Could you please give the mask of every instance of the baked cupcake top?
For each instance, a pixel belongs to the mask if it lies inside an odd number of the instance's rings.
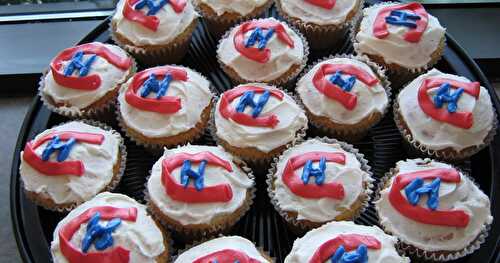
[[[207,6],[215,12],[219,16],[223,15],[227,13],[236,14],[242,16],[248,15],[258,8],[266,4],[270,0],[195,0],[199,4]]]
[[[153,166],[151,176],[147,183],[147,190],[151,201],[164,215],[184,225],[207,224],[214,218],[223,214],[227,215],[233,213],[252,198],[251,188],[255,182],[234,162],[234,158],[220,147],[209,146],[188,145],[173,149],[166,149],[163,155]]]
[[[294,67],[302,67],[305,59],[303,39],[285,23],[272,18],[264,18],[245,22],[231,29],[220,42],[217,51],[218,59],[222,62],[224,66],[235,72],[241,78],[250,81],[271,81],[277,79],[289,71]]]
[[[397,101],[399,105],[399,113],[414,139],[432,150],[439,150],[449,148],[460,151],[469,147],[482,145],[493,127],[494,114],[490,96],[487,90],[477,82],[472,82],[464,77],[443,73],[433,68],[427,73],[420,76],[407,85],[397,96]]]
[[[46,99],[51,104],[58,107],[65,107],[78,111],[87,107],[101,99],[118,87],[121,83],[125,82],[134,69],[132,59],[118,46],[96,42],[93,42],[65,49],[61,52],[51,61],[49,69],[47,73],[43,78],[41,93]]]
[[[148,214],[145,206],[140,204],[133,199],[121,194],[104,192],[74,209],[63,219],[59,222],[54,232],[51,247],[52,259],[56,262],[132,262],[157,262],[159,256],[163,255],[166,250],[162,232]]]
[[[126,126],[145,136],[152,138],[174,136],[193,128],[201,121],[203,111],[210,105],[213,95],[210,90],[210,82],[200,74],[188,68],[179,66],[161,66],[144,70],[134,75],[127,83],[122,86],[118,100],[121,117]]]
[[[120,151],[121,137],[117,132],[109,131],[82,122],[72,121],[50,129],[46,130],[27,143],[21,155],[20,175],[25,189],[51,199],[55,204],[79,203],[90,199],[100,192],[114,180],[120,168],[121,155]]]
[[[269,259],[263,256],[262,254],[255,246],[252,242],[244,238],[237,236],[227,236],[213,239],[200,244],[187,250],[178,256],[174,262],[175,263],[194,262],[192,263],[215,262],[253,262],[270,263]]]
[[[193,22],[198,16],[190,0],[161,0],[157,1],[151,0],[120,0],[117,5],[115,13],[112,18],[113,30],[122,37],[126,39],[136,46],[145,46],[169,44],[185,31]]]
[[[339,215],[352,208],[356,202],[364,202],[370,192],[368,186],[373,180],[369,174],[361,169],[361,164],[356,155],[343,149],[341,145],[323,142],[317,139],[310,139],[285,151],[277,164],[274,183],[274,200],[282,211],[297,213],[297,220],[308,220],[314,222],[324,222],[333,220]]]
[[[383,227],[406,243],[427,251],[454,251],[463,249],[473,242],[484,229],[485,224],[491,224],[493,219],[491,215],[489,198],[466,176],[451,165],[427,159],[413,159],[398,162],[392,176],[381,193],[381,197],[375,204]]]
[[[361,1],[357,0],[283,0],[279,0],[278,3],[280,6],[282,11],[291,17],[302,21],[306,23],[320,25],[339,25],[345,23],[348,18],[352,18],[359,7]]]
[[[437,51],[444,40],[445,29],[440,24],[437,18],[429,14],[420,3],[413,2],[404,4],[394,3],[385,3],[374,5],[363,10],[363,18],[358,32],[355,37],[357,43],[354,44],[357,53],[368,54],[381,57],[388,64],[396,64],[404,67],[408,69],[416,69],[425,68],[432,59],[433,55]]]
[[[285,259],[284,263],[307,263],[334,262],[349,262],[341,259],[345,258],[358,258],[358,262],[383,263],[403,263],[410,262],[409,258],[400,256],[395,248],[397,241],[395,237],[386,234],[379,228],[375,226],[367,226],[357,225],[352,222],[341,221],[339,222],[331,222],[308,232],[301,238],[295,240],[291,251]]]
[[[215,117],[216,135],[231,145],[237,147],[254,147],[263,152],[269,152],[294,140],[298,131],[307,126],[307,119],[304,112],[288,94],[274,87],[259,83],[250,83],[238,86],[223,93],[217,103],[215,111]]]
[[[297,82],[297,91],[303,103],[310,112],[314,115],[327,117],[336,123],[345,124],[356,124],[375,113],[383,114],[389,102],[387,93],[378,77],[374,72],[371,67],[361,61],[351,58],[339,57],[325,60],[317,64]]]

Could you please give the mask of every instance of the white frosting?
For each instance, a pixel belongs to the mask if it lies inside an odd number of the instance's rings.
[[[174,263],[178,263],[193,262],[197,259],[210,254],[226,249],[230,249],[242,252],[250,257],[259,261],[263,263],[270,263],[270,261],[263,257],[260,252],[255,246],[252,242],[244,238],[237,236],[229,236],[225,237],[222,237],[210,240],[189,249],[178,256]]]
[[[105,188],[111,181],[114,175],[113,168],[118,161],[120,140],[119,135],[113,133],[81,122],[74,121],[47,130],[36,136],[33,141],[36,141],[49,133],[56,131],[73,131],[103,134],[105,136],[102,145],[86,143],[76,143],[72,148],[66,161],[74,161],[78,160],[83,162],[85,169],[83,176],[64,175],[56,176],[48,176],[39,172],[28,164],[23,158],[23,152],[21,152],[21,157],[20,174],[26,190],[40,194],[46,195],[52,199],[56,204],[70,203],[87,201]],[[47,144],[51,141],[47,141],[34,151],[40,157]],[[57,154],[51,154],[49,161],[56,162]]]
[[[231,214],[239,208],[246,202],[247,194],[254,183],[247,175],[244,171],[232,162],[233,157],[220,147],[209,146],[187,145],[187,146],[171,149],[166,149],[162,157],[153,165],[151,176],[147,183],[147,188],[151,201],[167,216],[184,225],[201,224],[209,223],[214,217],[226,214]],[[230,162],[233,172],[229,172],[221,167],[211,165],[207,165],[205,169],[204,181],[204,185],[208,186],[222,184],[230,184],[233,196],[230,202],[198,203],[187,203],[174,200],[166,194],[166,189],[161,180],[162,174],[162,163],[164,159],[178,153],[198,153],[208,151],[222,159]],[[180,167],[172,172],[171,176],[180,184]],[[196,170],[198,169],[199,164],[193,163],[191,169]]]
[[[268,2],[268,0],[198,0],[199,2],[204,4],[208,6],[219,16],[223,15],[225,13],[234,13],[238,14],[242,16],[248,15],[256,9],[262,6]]]
[[[304,58],[304,45],[300,36],[296,33],[285,23],[281,22],[284,26],[286,31],[293,41],[294,47],[290,48],[287,44],[279,40],[275,33],[267,43],[266,48],[270,49],[270,59],[265,63],[261,63],[250,59],[244,56],[236,50],[233,39],[239,27],[234,27],[226,38],[222,39],[217,51],[217,56],[223,64],[233,70],[242,78],[249,81],[257,81],[268,82],[279,78],[290,69],[293,65],[301,65]],[[252,31],[245,33],[245,39],[248,39]],[[275,18],[266,18],[266,20],[277,21]]]
[[[359,5],[359,0],[337,0],[334,7],[332,9],[328,9],[315,5],[303,0],[279,0],[280,4],[283,11],[288,15],[307,23],[311,23],[319,25],[339,25],[345,23],[349,14]]]
[[[403,26],[398,26],[387,24],[389,35],[381,40],[373,35],[373,28],[374,22],[380,10],[385,7],[395,5],[395,3],[388,3],[386,4],[381,4],[363,9],[363,17],[359,31],[356,36],[356,43],[354,43],[354,47],[358,53],[375,55],[383,57],[384,61],[388,64],[393,63],[409,69],[415,69],[427,66],[431,60],[431,56],[438,48],[440,43],[444,37],[445,29],[440,24],[437,18],[429,14],[428,19],[428,24],[419,42],[415,43],[407,42],[404,38],[405,33],[409,30]]]
[[[440,150],[450,147],[457,151],[473,146],[481,145],[492,128],[494,115],[490,96],[487,90],[483,87],[480,88],[480,93],[478,101],[472,96],[464,92],[459,99],[457,111],[463,111],[472,112],[473,116],[473,125],[470,129],[465,129],[443,122],[435,120],[423,112],[418,103],[418,91],[422,83],[426,78],[433,77],[439,77],[466,82],[471,82],[467,78],[450,74],[446,74],[434,69],[427,73],[418,77],[405,87],[400,93],[397,98],[401,114],[414,139],[433,150]],[[429,90],[429,96],[433,96],[439,87]]]
[[[297,91],[302,101],[308,110],[314,115],[327,117],[336,123],[343,124],[356,124],[365,118],[376,112],[383,113],[388,104],[388,98],[387,93],[380,81],[375,85],[371,87],[357,79],[350,93],[357,95],[357,102],[356,106],[352,111],[346,108],[338,101],[328,98],[315,87],[312,81],[317,71],[325,64],[350,64],[361,68],[373,76],[377,77],[369,66],[355,59],[343,58],[335,58],[321,62],[316,65],[306,74],[300,79],[297,85]],[[329,74],[324,77],[328,79],[334,74]]]
[[[390,203],[388,197],[391,187],[388,187],[381,191],[381,197],[376,203],[376,207],[382,224],[386,230],[392,233],[406,243],[410,244],[427,251],[452,251],[461,250],[468,246],[475,239],[481,231],[484,224],[490,224],[493,219],[490,210],[490,202],[487,196],[470,180],[460,172],[461,180],[459,184],[442,182],[439,191],[439,210],[462,210],[470,216],[469,224],[465,228],[431,225],[420,223],[404,216],[397,211]],[[447,164],[435,161],[418,159],[399,161],[396,168],[399,174],[438,168],[452,168],[452,166]],[[427,207],[427,196],[420,198],[418,206]],[[390,181],[390,186],[393,183],[395,176]],[[425,180],[427,184],[433,180]],[[402,192],[403,198],[407,196]]]
[[[293,99],[285,93],[284,97],[281,101],[271,95],[259,116],[265,116],[274,114],[278,116],[279,122],[277,126],[273,128],[269,127],[258,127],[242,125],[237,123],[231,119],[226,119],[222,117],[219,110],[220,100],[218,101],[215,111],[215,123],[217,131],[216,135],[233,146],[242,148],[249,147],[254,147],[263,152],[269,152],[294,140],[298,131],[307,126],[307,118],[304,112],[296,103]],[[248,85],[262,87],[270,89],[276,89],[265,84],[255,83],[243,84],[235,88]],[[239,101],[239,97],[231,102],[230,107],[235,108]],[[244,112],[248,114],[251,113],[251,107],[246,107]],[[256,93],[254,98],[255,102],[261,95]]]
[[[361,165],[355,155],[342,149],[339,144],[330,144],[322,142],[316,139],[311,139],[284,152],[277,165],[275,185],[275,196],[278,205],[282,210],[297,213],[297,220],[309,220],[315,222],[324,222],[333,220],[356,202],[361,194],[365,193],[366,189],[363,184],[367,185],[373,180],[370,175],[361,169]],[[346,157],[346,164],[340,164],[333,162],[327,162],[325,173],[325,179],[324,183],[329,183],[333,182],[343,184],[345,196],[342,200],[327,198],[305,198],[294,194],[283,181],[283,172],[290,158],[313,151],[317,151],[339,153],[344,153]],[[303,167],[295,170],[295,174],[299,177],[302,173]],[[317,166],[319,162],[314,162],[312,166]]]
[[[117,33],[126,38],[136,46],[155,45],[161,45],[168,44],[173,41],[188,28],[189,25],[199,16],[196,12],[190,0],[188,1],[184,9],[181,13],[177,13],[173,10],[172,6],[168,3],[155,14],[160,22],[156,31],[151,30],[136,22],[129,20],[123,16],[123,10],[126,0],[120,0],[117,5],[115,13],[112,18],[112,22],[115,26],[115,29]],[[145,14],[149,10],[147,6],[140,10]]]
[[[114,89],[119,87],[119,84],[123,83],[130,74],[132,67],[125,71],[117,67],[110,63],[102,57],[97,56],[92,64],[88,73],[88,76],[96,74],[100,76],[101,79],[101,83],[98,89],[87,91],[65,87],[57,83],[54,79],[51,70],[45,75],[43,88],[41,91],[45,96],[49,96],[56,104],[67,104],[67,108],[79,110],[88,106],[95,102]],[[105,44],[106,47],[115,54],[121,57],[127,57],[127,53],[116,45]],[[64,61],[62,63],[61,72],[65,69],[67,65],[71,61]],[[87,60],[93,55],[88,54],[83,56],[83,61]],[[78,71],[74,70],[73,76],[78,76]]]
[[[51,251],[54,262],[59,263],[65,263],[69,262],[61,252],[60,247],[59,233],[62,227],[87,210],[94,207],[101,206],[111,206],[119,208],[128,208],[133,207],[137,208],[137,217],[135,222],[132,221],[122,220],[120,225],[112,232],[113,242],[113,246],[104,250],[106,251],[120,246],[130,251],[130,263],[149,262],[156,262],[156,257],[162,254],[165,250],[164,242],[162,233],[153,220],[147,213],[145,206],[138,203],[133,199],[124,195],[105,192],[98,195],[71,211],[63,220],[58,223],[53,235],[53,240],[51,244]],[[86,232],[87,223],[83,223],[70,240],[75,248],[81,248],[81,243]],[[92,244],[88,252],[98,252]],[[104,225],[109,221],[103,219],[99,224]]]
[[[357,225],[352,222],[342,221],[338,222],[331,222],[306,233],[302,238],[298,238],[294,243],[291,251],[285,259],[284,263],[302,263],[309,262],[318,248],[324,243],[342,234],[358,234],[372,236],[381,242],[381,249],[368,249],[368,261],[371,263],[409,263],[410,259],[399,255],[395,248],[397,241],[395,237],[386,234],[379,228],[375,226],[367,226]]]
[[[173,80],[170,84],[165,96],[174,96],[180,98],[182,107],[178,112],[171,114],[166,114],[142,110],[134,107],[126,102],[125,97],[128,88],[132,81],[132,78],[123,86],[118,97],[119,105],[119,109],[123,120],[127,126],[147,137],[154,138],[173,136],[193,128],[201,121],[202,112],[208,107],[214,95],[210,92],[210,82],[200,74],[184,67],[174,66],[187,71],[188,79],[186,82]],[[147,98],[155,98],[156,93],[151,92]],[[144,87],[138,89],[139,94]]]

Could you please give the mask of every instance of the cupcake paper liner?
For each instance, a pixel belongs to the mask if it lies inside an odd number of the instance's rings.
[[[442,262],[454,260],[464,257],[476,251],[485,241],[489,234],[491,228],[491,224],[486,223],[481,227],[481,231],[478,235],[476,239],[463,249],[458,251],[452,251],[444,253],[429,251],[424,250],[407,243],[398,236],[385,229],[384,225],[379,220],[378,224],[387,234],[395,236],[399,241],[397,247],[399,252],[409,256],[412,256],[431,261]],[[380,192],[385,189],[391,178],[396,175],[397,172],[395,168],[391,168],[381,179],[376,188],[373,200],[378,218],[379,216],[378,205],[375,203],[380,200],[381,196]],[[468,173],[457,167],[452,166],[472,182],[480,189],[479,185],[475,181]]]
[[[448,151],[440,150],[435,150],[431,149],[426,145],[420,143],[417,139],[412,136],[411,131],[405,128],[404,121],[400,113],[399,104],[396,97],[394,101],[393,109],[394,115],[394,120],[399,131],[404,139],[405,143],[409,144],[412,148],[423,154],[434,157],[441,160],[450,161],[459,161],[470,157],[486,147],[492,142],[496,134],[498,123],[497,114],[495,110],[493,110],[493,123],[491,129],[485,138],[482,144],[474,147],[470,147],[458,152],[454,150],[452,152]]]
[[[77,121],[85,123],[93,126],[98,127],[104,130],[109,131],[118,136],[119,140],[120,164],[119,172],[113,176],[110,182],[105,188],[98,192],[99,193],[108,191],[110,192],[114,190],[118,185],[125,171],[126,165],[127,150],[122,136],[115,130],[109,126],[103,123],[97,121],[85,119],[80,119],[75,121]],[[48,206],[36,199],[32,199],[28,194],[27,196],[31,201],[39,206],[43,207],[48,210],[59,212],[68,212],[72,210],[81,204],[88,200],[74,202],[70,204],[62,206],[55,206],[57,207]],[[63,125],[70,122],[64,122],[56,125],[51,128],[54,128]],[[23,181],[21,179],[22,188],[25,190]]]
[[[332,138],[324,137],[316,137],[310,139],[316,139],[322,142],[330,144],[339,144],[343,150],[344,150],[355,155],[357,159],[361,164],[361,170],[369,174],[371,180],[368,181],[368,185],[364,191],[365,196],[360,209],[355,212],[351,220],[352,221],[356,220],[369,206],[371,197],[375,189],[373,175],[367,161],[362,153],[360,153],[358,149],[353,147],[353,145]],[[270,200],[277,212],[292,226],[302,232],[304,232],[312,229],[312,227],[294,217],[290,217],[286,211],[279,206],[275,193],[274,183],[277,178],[276,174],[278,163],[283,160],[283,156],[286,152],[291,150],[293,146],[289,146],[279,157],[275,157],[273,160],[266,176],[267,190]],[[322,222],[316,222],[322,224],[337,220],[331,219],[333,220]]]
[[[249,179],[253,180],[253,185],[248,190],[250,195],[247,201],[242,204],[241,209],[238,214],[236,214],[237,210],[231,214],[225,215],[229,217],[233,217],[231,221],[226,223],[227,224],[214,225],[206,229],[191,229],[188,227],[172,225],[162,220],[161,215],[157,215],[153,209],[151,209],[151,204],[154,204],[150,197],[147,185],[152,173],[150,169],[150,174],[145,183],[144,198],[147,204],[149,213],[153,216],[153,218],[163,226],[189,240],[198,239],[202,237],[212,236],[228,230],[232,228],[250,209],[254,199],[256,190],[255,185],[255,178],[252,170],[247,165],[245,162],[233,155],[231,155],[233,158],[232,162],[245,172]]]
[[[300,73],[305,67],[307,63],[309,54],[309,47],[308,43],[306,39],[297,29],[285,22],[284,23],[300,37],[303,43],[304,48],[302,61],[299,66],[294,72],[290,73],[286,72],[288,75],[283,75],[276,79],[266,81],[250,80],[244,79],[238,75],[236,71],[224,63],[217,52],[222,44],[223,40],[227,39],[232,31],[237,27],[244,23],[249,21],[245,21],[232,27],[228,30],[225,33],[219,41],[217,45],[216,52],[217,60],[221,68],[231,80],[235,84],[242,84],[252,82],[259,82],[268,83],[272,85],[279,86],[290,86],[293,81]],[[252,19],[251,21],[256,21],[259,19]]]
[[[220,146],[229,152],[229,150],[224,148],[223,145],[226,144],[221,141],[224,139],[217,137],[217,130],[215,122],[215,112],[217,109],[217,104],[221,96],[221,94],[215,101],[214,107],[212,108],[211,119],[208,126],[211,136],[215,140],[216,144]],[[236,156],[246,162],[253,165],[266,165],[270,163],[276,155],[281,156],[282,152],[275,155],[270,155],[265,158],[257,159],[252,156],[242,156],[237,153],[231,152],[230,153]],[[306,136],[306,134],[308,127],[308,122],[306,125],[298,130],[294,139],[284,145],[286,149],[293,146],[298,143],[302,142]],[[302,106],[298,101],[299,101],[297,97],[289,92],[279,89],[285,93],[289,96],[294,99],[294,100],[301,109],[301,110],[305,112],[304,108]],[[272,86],[270,86],[276,88],[278,87]],[[246,146],[241,148],[247,148]]]
[[[364,0],[360,0],[354,16],[351,19],[337,25],[318,25],[302,21],[301,19],[290,16],[283,10],[280,3],[282,1],[275,1],[278,14],[290,24],[299,29],[302,34],[305,35],[309,43],[310,48],[314,50],[322,50],[329,49],[333,47],[338,47],[349,35],[349,29],[351,25],[360,14],[364,5]]]
[[[45,82],[46,75],[51,71],[46,70],[42,75],[39,81],[38,94],[43,104],[51,111],[60,115],[73,119],[82,119],[80,118],[100,120],[109,116],[112,111],[115,104],[116,96],[113,98],[108,100],[104,103],[98,107],[93,107],[83,111],[74,107],[65,107],[67,106],[57,107],[51,103],[49,97],[42,92]],[[122,81],[116,84],[116,86],[112,91],[116,90],[118,95],[118,93],[121,85],[127,81],[131,77],[136,73],[137,69],[137,64],[135,60],[130,56],[129,56],[132,60],[132,66],[129,70],[129,73],[124,77]]]
[[[367,64],[374,72],[381,83],[387,94],[388,102],[386,106],[380,114],[381,115],[379,119],[370,123],[367,123],[361,127],[357,124],[351,126],[356,126],[356,128],[336,129],[326,126],[312,118],[308,118],[310,123],[317,128],[323,133],[336,138],[351,141],[358,141],[366,135],[372,127],[376,125],[383,119],[387,112],[391,103],[392,92],[391,83],[386,76],[386,70],[371,60],[366,56],[361,55],[341,54],[333,55],[317,60],[313,64],[308,66],[301,74],[298,79],[301,79],[315,67],[318,64],[327,60],[338,58],[344,58],[353,59]],[[299,94],[297,94],[298,101],[304,109],[308,109],[303,102]],[[327,117],[325,116],[317,116],[307,110],[306,113],[313,115],[316,117]],[[330,119],[328,120],[333,124],[336,124]],[[349,124],[339,124],[341,125],[350,126]]]

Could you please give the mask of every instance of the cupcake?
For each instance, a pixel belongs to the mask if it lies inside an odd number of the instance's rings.
[[[315,137],[286,150],[272,165],[268,175],[268,190],[271,201],[277,210],[292,227],[298,232],[311,229],[330,221],[353,220],[367,207],[373,187],[370,168],[360,152],[349,144],[326,138],[320,139]]]
[[[241,21],[243,21],[258,17],[267,10],[272,3],[272,0],[194,0],[194,4],[196,5],[198,10],[207,24],[209,30],[218,38],[232,26]]]
[[[450,165],[428,159],[412,159],[398,162],[395,169],[391,170],[385,183],[381,187],[379,200],[375,202],[381,225],[385,230],[399,238],[404,244],[403,249],[409,253],[429,260],[440,261],[445,261],[457,259],[471,253],[478,248],[487,235],[487,230],[493,219],[491,215],[489,198],[464,173]]]
[[[244,238],[237,236],[227,236],[213,239],[192,247],[183,252],[175,259],[174,263],[194,262],[198,263],[211,262],[218,262],[222,263],[229,262],[252,262],[269,263],[273,262],[270,256],[260,250],[250,241]]]
[[[152,0],[120,0],[117,5],[115,13],[112,18],[110,27],[113,40],[129,52],[142,63],[148,65],[170,64],[179,62],[187,52],[192,35],[197,25],[198,14],[189,0],[180,0],[160,1],[156,2]]]
[[[309,232],[301,238],[295,240],[291,251],[285,259],[284,263],[325,262],[372,262],[395,263],[409,263],[410,259],[406,257],[399,255],[396,249],[397,241],[395,237],[385,234],[381,229],[376,226],[369,226],[357,225],[352,222],[343,221],[339,222],[331,222]]]
[[[140,204],[133,199],[124,195],[105,192],[99,194],[92,199],[77,207],[58,223],[54,231],[51,249],[52,258],[55,263],[74,262],[118,262],[143,263],[168,262],[169,252],[168,246],[169,238],[155,222],[147,212],[145,206]]]
[[[296,104],[294,98],[278,88],[259,83],[251,83],[240,85],[223,93],[216,105],[214,113],[214,126],[212,132],[216,141],[232,154],[252,163],[270,161],[273,157],[278,155],[286,149],[287,145],[293,144],[299,139],[305,136],[305,131],[307,127],[307,118],[302,108]]]
[[[146,194],[148,201],[148,205],[154,215],[167,226],[175,231],[182,237],[192,239],[227,231],[248,211],[254,196],[254,184],[252,172],[243,163],[226,152],[221,147],[188,145],[173,149],[166,149],[163,155],[154,165],[146,185]]]
[[[270,83],[276,85],[284,84],[296,77],[304,67],[307,61],[308,51],[308,47],[307,43],[301,34],[292,29],[285,23],[272,18],[264,18],[245,22],[230,29],[226,33],[220,41],[217,50],[217,56],[223,70],[235,83],[260,82]]]
[[[307,39],[311,49],[331,49],[339,46],[339,44],[344,42],[347,34],[347,30],[362,7],[364,2],[361,0],[331,0],[327,1],[307,0],[275,0],[279,14],[291,24],[302,32]]]
[[[46,106],[52,111],[67,117],[90,117],[99,118],[114,104],[120,85],[128,79],[131,75],[135,73],[135,64],[125,51],[114,45],[93,42],[65,49],[61,52],[51,61],[48,72],[42,76],[39,89],[39,95]]]
[[[210,90],[210,82],[200,74],[188,68],[179,66],[162,66],[144,70],[136,74],[126,83],[122,86],[118,99],[117,113],[120,125],[129,137],[139,144],[151,148],[159,149],[164,146],[172,146],[192,141],[203,134],[210,118],[213,95]]]
[[[395,121],[405,140],[417,151],[446,160],[461,160],[469,157],[488,145],[494,137],[497,125],[497,119],[488,91],[477,82],[472,82],[464,77],[443,73],[433,68],[427,73],[420,76],[404,87],[397,97],[394,107]]]
[[[118,183],[125,169],[126,151],[122,138],[117,132],[106,126],[96,122],[90,122],[72,121],[44,131],[27,143],[21,154],[20,176],[22,181],[26,196],[38,204],[50,210],[70,210],[77,205],[89,200],[100,192],[112,190]]]
[[[390,85],[386,78],[383,70],[365,57],[355,57],[347,55],[342,55],[325,59],[315,65],[298,81],[296,89],[300,99],[305,108],[307,116],[311,123],[325,133],[336,138],[340,138],[350,141],[361,139],[369,130],[373,126],[381,120],[388,107],[390,95]]]
[[[363,10],[363,17],[359,25],[354,28],[353,42],[355,51],[359,54],[367,55],[372,60],[388,69],[389,74],[391,81],[402,84],[435,64],[441,57],[443,53],[445,44],[445,30],[440,24],[437,18],[427,13],[421,3],[413,2],[404,4],[391,2],[374,5]]]

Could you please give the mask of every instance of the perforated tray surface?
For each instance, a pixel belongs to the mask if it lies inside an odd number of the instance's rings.
[[[26,117],[17,144],[12,168],[11,189],[11,211],[15,233],[21,255],[26,262],[50,262],[50,244],[55,225],[66,215],[45,210],[38,207],[25,198],[20,185],[18,168],[20,163],[19,154],[26,141],[31,139],[38,133],[56,124],[66,120],[60,116],[53,114],[36,98],[29,113]],[[255,174],[258,188],[255,201],[251,209],[235,226],[231,233],[246,237],[265,249],[279,262],[283,262],[297,236],[288,230],[285,223],[270,204],[266,189],[265,181],[266,169],[253,167]],[[497,136],[491,146],[481,151],[470,159],[457,165],[471,173],[480,186],[492,199],[492,212],[495,218],[492,229],[486,243],[472,255],[454,262],[480,263],[500,262],[498,256],[500,226],[496,223],[500,217],[500,202],[497,195],[500,188],[500,170],[494,160],[500,160],[499,150],[500,140]],[[393,121],[393,117],[390,112],[381,122],[373,128],[365,139],[355,145],[368,159],[377,180],[400,160],[409,157],[402,147],[402,139]],[[215,58],[216,42],[207,31],[202,21],[196,30],[188,53],[181,64],[195,69],[208,77],[219,93],[231,88],[231,83],[219,67]],[[144,202],[144,183],[153,164],[158,159],[126,138],[128,155],[125,175],[116,191],[134,198],[140,202]],[[447,36],[448,45],[445,50],[444,57],[436,67],[442,71],[465,76],[470,79],[480,81],[493,95],[494,93],[488,82],[477,66],[464,52],[451,37]],[[80,42],[85,43],[93,41],[110,42],[108,30],[108,20],[106,20]],[[313,52],[309,59],[309,64],[327,55],[338,53],[352,53],[352,48],[347,41],[341,49],[321,53]],[[377,225],[378,219],[372,205],[356,222],[365,225]],[[196,143],[214,145],[213,139],[207,134]],[[182,249],[185,245],[176,239],[174,249]],[[317,135],[313,128],[308,131],[309,138]],[[498,109],[499,103],[497,97],[493,96],[494,105]],[[267,15],[277,16],[272,8]],[[116,123],[109,123],[117,129]]]

